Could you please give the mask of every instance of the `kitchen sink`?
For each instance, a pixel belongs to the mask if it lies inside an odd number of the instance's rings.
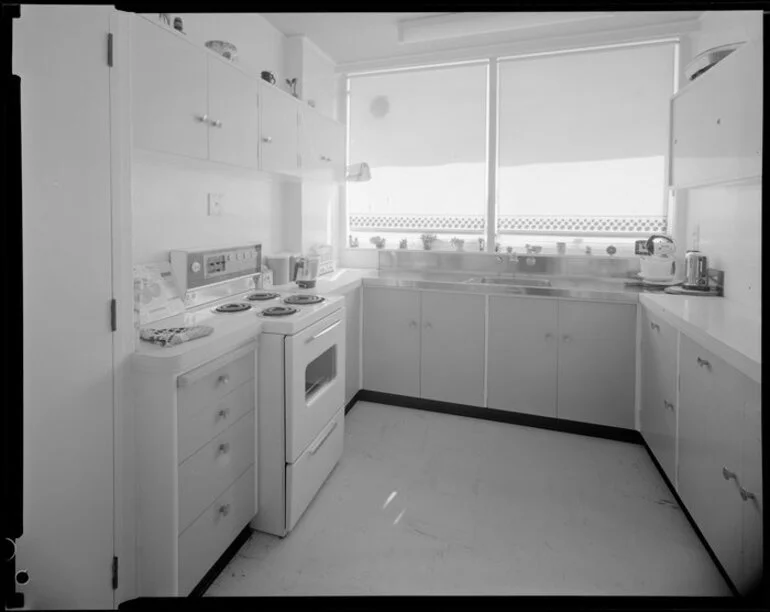
[[[542,287],[550,287],[552,283],[548,280],[538,279],[514,278],[509,278],[489,276],[490,277],[484,277],[472,278],[466,281],[468,283],[495,284],[517,286]]]

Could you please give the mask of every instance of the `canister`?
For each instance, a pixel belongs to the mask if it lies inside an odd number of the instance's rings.
[[[273,285],[277,286],[287,284],[291,281],[290,268],[290,253],[278,253],[267,257],[267,265],[270,270],[272,270],[272,277]]]

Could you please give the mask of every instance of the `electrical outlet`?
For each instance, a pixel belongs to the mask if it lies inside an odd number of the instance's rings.
[[[224,194],[220,193],[208,193],[208,216],[221,216],[223,213],[223,204]]]

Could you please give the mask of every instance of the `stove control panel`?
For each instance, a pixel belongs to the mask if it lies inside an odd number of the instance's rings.
[[[180,291],[184,293],[191,289],[197,288],[241,277],[254,275],[260,273],[262,264],[261,251],[261,244],[217,249],[183,250],[172,250],[170,254],[172,271]]]

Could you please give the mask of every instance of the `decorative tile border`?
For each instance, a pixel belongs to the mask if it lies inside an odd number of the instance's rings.
[[[645,216],[639,217],[617,216],[502,216],[498,218],[498,233],[523,233],[540,234],[559,233],[582,234],[642,235],[654,233],[667,233],[667,220],[665,216]],[[408,232],[429,231],[451,233],[476,233],[485,231],[486,223],[483,215],[410,215],[358,214],[349,216],[350,230],[355,231],[394,231]]]

